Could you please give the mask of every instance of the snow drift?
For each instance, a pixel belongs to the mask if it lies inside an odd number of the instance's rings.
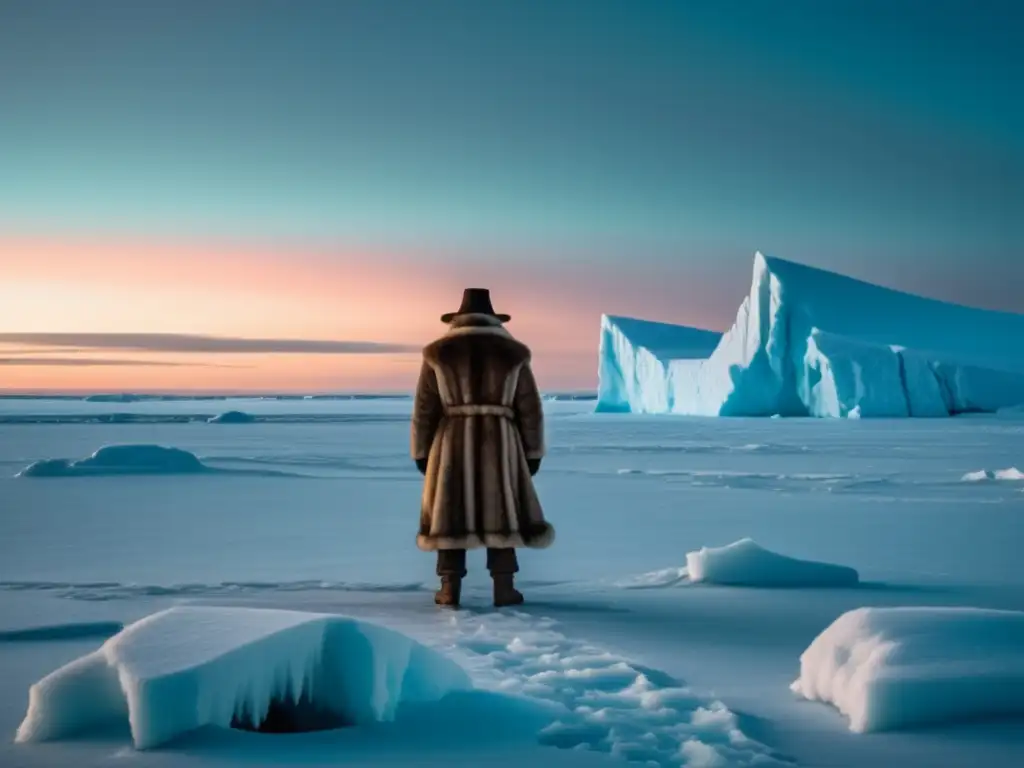
[[[691,582],[703,582],[724,585],[768,587],[829,587],[855,585],[859,580],[859,573],[852,568],[820,562],[800,560],[775,553],[761,547],[748,537],[723,547],[713,548],[704,547],[697,551],[687,553],[687,573]]]
[[[856,585],[859,581],[859,574],[855,569],[840,565],[796,559],[766,550],[748,537],[723,547],[704,548],[686,553],[686,566],[669,568],[640,575],[617,583],[620,587],[630,589],[644,589],[670,587],[685,583],[704,583],[728,586],[763,587],[839,587]]]
[[[135,747],[141,749],[155,747],[202,726],[230,727],[234,722],[257,727],[273,708],[304,703],[318,711],[332,713],[340,723],[353,724],[393,720],[402,705],[437,701],[450,692],[472,687],[466,673],[454,662],[394,631],[345,617],[279,610],[211,607],[176,607],[144,618],[108,640],[101,648],[57,670],[30,687],[28,711],[15,736],[18,742],[56,740],[127,720]]]
[[[1024,612],[963,608],[902,607],[898,608],[862,608],[845,613],[816,638],[801,656],[800,676],[790,688],[804,698],[831,703],[850,720],[850,730],[857,732],[878,731],[988,717],[1024,714]]]
[[[603,317],[599,363],[599,410],[724,416],[923,417],[994,411],[1024,402],[1024,316],[970,308],[915,296],[756,253],[750,292],[739,308],[734,325],[706,353],[703,347],[716,333],[631,319],[625,327],[620,318]]]
[[[88,458],[79,460],[61,459],[38,460],[19,473],[19,477],[39,478],[44,477],[71,477],[99,475],[150,474],[189,474],[210,471],[195,455],[185,450],[155,445],[113,445],[101,448]]]

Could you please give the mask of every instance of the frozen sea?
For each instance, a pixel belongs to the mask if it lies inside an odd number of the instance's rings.
[[[409,399],[86,402],[75,400],[0,399],[0,733],[0,766],[194,766],[243,764],[438,765],[520,764],[526,759],[553,766],[793,764],[807,766],[1024,766],[1024,720],[1008,718],[857,735],[836,708],[800,699],[788,688],[800,671],[800,654],[844,611],[870,606],[956,606],[1024,610],[1024,481],[1008,469],[1024,469],[1024,417],[979,416],[930,420],[711,419],[592,414],[593,401],[548,401],[548,454],[536,483],[558,539],[550,550],[522,552],[520,582],[528,602],[518,610],[492,611],[482,554],[471,558],[463,612],[441,611],[432,604],[434,559],[415,548],[420,477],[408,457]],[[561,674],[561,696],[592,731],[545,732],[480,726],[480,712],[426,732],[353,729],[315,734],[268,735],[227,731],[188,735],[154,751],[135,752],[125,731],[102,732],[41,744],[13,744],[32,682],[96,648],[123,625],[170,606],[199,604],[281,608],[343,614],[391,627],[458,661],[482,687],[531,696],[538,680]],[[774,553],[857,568],[858,586],[777,589],[690,583],[682,574],[687,553],[748,538]],[[33,461],[86,458],[104,445],[166,445],[194,453],[209,472],[16,478]],[[654,712],[593,681],[598,656],[663,690],[686,691],[690,703]],[[207,423],[229,409],[251,414],[251,424]],[[732,730],[706,724],[728,716],[746,741],[715,741]]]

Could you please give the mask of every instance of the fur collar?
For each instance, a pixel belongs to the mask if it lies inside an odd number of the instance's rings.
[[[515,339],[509,331],[505,329],[500,321],[490,315],[478,314],[465,314],[457,317],[453,320],[445,334],[424,348],[424,354],[428,360],[435,360],[439,349],[456,339],[468,336],[488,336],[503,340],[502,346],[506,348],[514,348],[519,351],[513,354],[525,360],[530,360],[530,352],[526,345]]]
[[[501,321],[497,318],[491,315],[485,314],[470,313],[459,315],[452,319],[449,328],[478,327],[502,327]]]
[[[467,334],[486,334],[497,335],[512,338],[510,333],[506,330],[498,319],[486,314],[466,314],[453,318],[445,337],[459,336]]]

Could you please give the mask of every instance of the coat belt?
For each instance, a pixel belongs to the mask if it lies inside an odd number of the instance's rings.
[[[500,405],[476,404],[459,405],[447,406],[444,411],[445,416],[452,417],[495,416],[511,420],[515,419],[515,413],[512,408]]]

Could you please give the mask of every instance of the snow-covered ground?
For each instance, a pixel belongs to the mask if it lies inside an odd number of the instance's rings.
[[[407,457],[408,400],[107,402],[0,400],[0,733],[0,765],[37,767],[61,764],[167,766],[286,764],[498,766],[532,762],[548,766],[797,764],[807,766],[1012,766],[1024,764],[1024,731],[1019,715],[1022,660],[1018,641],[1024,589],[1019,553],[1024,524],[1024,479],[1024,424],[1020,419],[978,416],[939,420],[772,420],[669,418],[591,413],[593,402],[548,402],[550,452],[537,483],[560,540],[548,551],[521,553],[521,581],[528,603],[517,610],[492,611],[482,556],[471,557],[464,611],[452,614],[432,605],[433,560],[414,547],[420,477]],[[133,670],[165,727],[182,716],[171,697],[199,680],[220,704],[197,722],[224,723],[226,706],[274,689],[274,669],[298,669],[315,682],[307,662],[345,656],[346,643],[333,641],[316,657],[306,627],[335,626],[320,615],[350,615],[366,637],[392,630],[386,665],[364,682],[366,690],[395,694],[388,669],[421,669],[393,649],[425,647],[464,667],[477,691],[440,691],[391,717],[368,717],[353,727],[307,734],[271,735],[208,727],[134,753],[126,699],[131,677],[89,673],[96,652],[112,637],[120,670]],[[72,661],[86,672],[54,675],[90,703],[108,702],[103,723],[80,723],[55,741],[13,743],[28,713],[31,686]],[[165,446],[187,451],[206,469],[200,472],[141,471],[130,450],[97,473],[15,477],[27,467],[46,458],[79,461],[110,445]],[[131,623],[173,606],[301,610],[278,627],[277,611],[166,614],[156,643]],[[229,410],[255,415],[251,423],[207,423]],[[858,611],[902,606],[987,609],[912,612]],[[373,711],[371,696],[347,690],[353,707]]]

